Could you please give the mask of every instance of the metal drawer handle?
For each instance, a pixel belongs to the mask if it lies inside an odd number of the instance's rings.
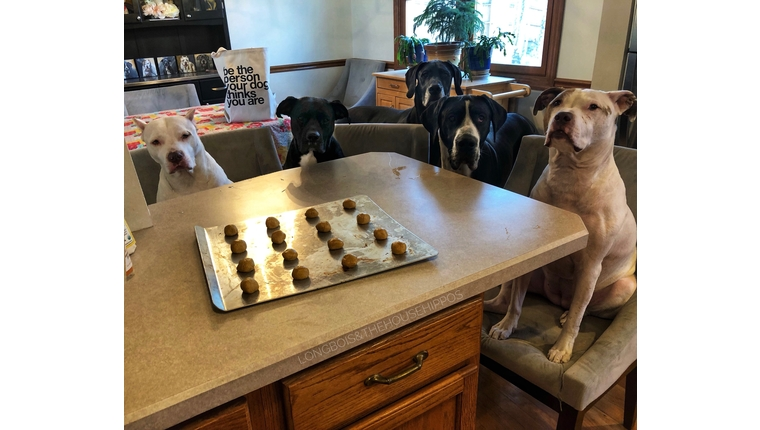
[[[386,378],[379,374],[376,374],[368,378],[364,382],[364,386],[369,386],[375,383],[379,383],[388,385],[405,378],[421,369],[424,361],[428,356],[428,352],[425,350],[420,352],[414,357],[415,365],[404,370],[397,375]]]
[[[400,88],[400,86],[396,84],[390,84],[390,87],[396,89]]]
[[[221,91],[226,90],[226,87],[214,87],[216,88],[211,88],[212,91]]]

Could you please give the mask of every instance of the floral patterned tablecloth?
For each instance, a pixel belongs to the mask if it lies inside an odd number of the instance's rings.
[[[215,104],[195,107],[195,120],[199,137],[210,133],[221,132],[243,128],[255,128],[268,127],[272,133],[281,163],[284,163],[289,143],[292,138],[290,118],[276,118],[262,121],[235,123],[228,123],[225,118],[223,104]],[[162,111],[153,113],[133,115],[124,117],[124,138],[129,151],[146,146],[141,137],[141,131],[134,123],[132,118],[138,118],[147,122],[166,116],[184,115],[190,108]]]

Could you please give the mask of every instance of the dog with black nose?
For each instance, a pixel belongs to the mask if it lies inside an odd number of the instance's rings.
[[[347,108],[339,101],[329,101],[323,98],[309,97],[296,98],[289,96],[277,106],[276,114],[279,118],[287,114],[291,119],[291,128],[293,137],[289,145],[283,169],[296,167],[343,158],[344,154],[340,145],[333,135],[336,120],[349,117]]]
[[[440,154],[440,160],[431,159],[431,163],[440,161],[440,167],[492,185],[503,187],[513,166],[523,136],[537,133],[536,129],[530,121],[516,113],[508,113],[501,105],[485,95],[474,96],[466,95],[436,100],[423,112],[422,123],[431,135],[431,154],[435,152]]]

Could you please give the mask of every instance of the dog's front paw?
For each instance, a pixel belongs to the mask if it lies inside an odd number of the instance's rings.
[[[569,361],[572,355],[572,350],[563,349],[559,348],[555,345],[549,351],[547,357],[551,362],[563,364]]]
[[[513,332],[517,325],[517,318],[511,318],[510,315],[506,315],[501,321],[497,323],[490,329],[489,334],[490,337],[497,340],[503,340],[509,338]]]

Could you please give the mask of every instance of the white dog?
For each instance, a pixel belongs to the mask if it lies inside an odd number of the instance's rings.
[[[161,167],[157,195],[157,202],[192,193],[232,183],[228,178],[223,170],[206,150],[197,134],[194,118],[195,109],[191,109],[183,116],[163,117],[147,123],[134,117],[134,122],[142,131],[142,139],[145,143],[151,156]]]
[[[547,107],[544,118],[546,133],[545,145],[549,147],[549,163],[531,192],[532,198],[576,213],[581,217],[590,235],[586,248],[503,285],[497,297],[485,303],[485,310],[507,314],[502,320],[491,328],[489,335],[496,339],[507,339],[516,327],[527,290],[544,295],[555,304],[569,310],[559,319],[563,329],[548,354],[549,361],[565,364],[570,358],[583,316],[589,314],[611,319],[636,291],[636,222],[626,202],[625,187],[613,158],[613,151],[617,117],[624,114],[634,119],[636,111],[636,96],[630,91],[607,92],[591,90],[551,88],[541,93],[534,106],[534,114]]]

